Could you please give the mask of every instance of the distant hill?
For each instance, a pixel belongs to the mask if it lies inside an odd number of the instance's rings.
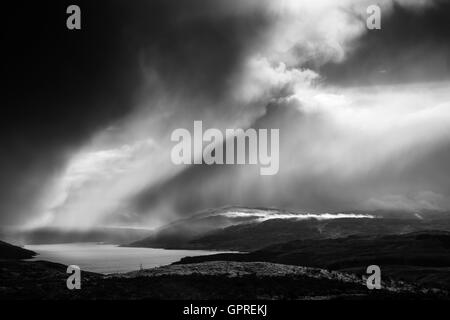
[[[275,244],[296,240],[338,238],[346,237],[352,235],[375,235],[402,234],[426,230],[437,230],[450,231],[450,215],[446,213],[429,212],[421,215],[401,212],[355,212],[328,214],[318,214],[298,213],[290,211],[266,208],[250,208],[228,207],[203,212],[190,218],[179,220],[160,229],[146,238],[127,245],[128,246],[174,249],[199,249],[245,251],[254,251]]]
[[[427,221],[412,219],[398,219],[382,218],[372,219],[360,218],[356,219],[352,218],[348,219],[343,219],[321,220],[313,219],[296,221],[283,219],[271,220],[255,224],[241,225],[229,227],[200,237],[189,242],[188,246],[195,248],[223,250],[251,251],[260,249],[268,246],[274,244],[297,240],[316,239],[334,239],[346,237],[354,235],[367,236],[372,236],[396,234],[403,234],[427,230],[435,230],[450,231],[450,220],[437,220]]]
[[[183,248],[188,247],[187,243],[192,240],[213,231],[235,225],[257,222],[258,216],[254,215],[255,209],[251,208],[247,208],[223,207],[225,208],[209,209],[201,212],[190,217],[175,221],[159,229],[155,232],[140,240],[128,244],[125,246],[140,247],[167,248]],[[241,215],[232,215],[237,211],[245,213]]]
[[[36,255],[36,253],[32,251],[21,248],[2,241],[0,241],[0,259],[26,259],[31,258]]]

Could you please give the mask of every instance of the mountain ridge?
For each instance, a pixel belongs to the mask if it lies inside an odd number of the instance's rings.
[[[313,214],[270,208],[225,207],[204,211],[191,217],[176,221],[161,228],[147,237],[123,246],[173,249],[196,249],[242,251],[254,251],[272,244],[304,239],[340,238],[355,234],[368,235],[402,234],[417,231],[438,229],[436,230],[450,231],[450,217],[447,213],[429,212],[420,215],[404,212],[360,211]]]

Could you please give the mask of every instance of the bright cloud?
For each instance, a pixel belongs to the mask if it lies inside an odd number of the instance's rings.
[[[316,214],[308,213],[295,213],[281,214],[275,211],[247,212],[230,211],[223,213],[219,214],[231,218],[237,218],[254,217],[259,222],[276,219],[281,219],[304,220],[310,219],[325,220],[335,219],[354,218],[356,219],[361,218],[373,219],[376,216],[365,214],[339,213],[320,213]]]
[[[129,210],[128,201],[143,189],[156,189],[182,171],[168,162],[171,146],[168,138],[169,128],[192,127],[192,121],[200,119],[221,129],[249,125],[264,117],[267,104],[273,103],[282,108],[292,108],[298,112],[298,124],[281,130],[288,131],[283,142],[288,150],[282,151],[281,175],[267,185],[256,182],[247,172],[239,176],[240,181],[223,180],[198,187],[203,193],[197,193],[193,190],[182,190],[195,196],[190,202],[208,205],[208,197],[219,194],[229,182],[239,197],[290,202],[309,201],[309,193],[302,197],[297,194],[313,185],[319,189],[322,184],[342,185],[350,181],[358,180],[349,192],[324,190],[335,198],[348,197],[350,203],[362,203],[368,207],[394,207],[400,204],[403,208],[442,207],[443,203],[437,190],[416,190],[417,197],[394,196],[388,197],[380,191],[382,183],[371,175],[394,161],[401,170],[419,162],[425,157],[450,142],[450,94],[447,83],[418,84],[409,86],[397,85],[361,88],[341,88],[327,86],[319,73],[312,70],[329,62],[340,63],[354,50],[360,36],[367,32],[364,19],[365,9],[373,1],[337,0],[300,1],[296,0],[272,1],[249,0],[221,3],[229,15],[246,14],[263,11],[271,23],[266,32],[246,50],[238,69],[230,77],[230,88],[224,89],[224,96],[209,107],[210,100],[184,95],[170,86],[165,87],[156,75],[145,69],[151,79],[143,85],[159,92],[155,95],[144,95],[135,114],[123,121],[120,134],[111,134],[106,130],[97,134],[108,139],[108,144],[97,142],[75,153],[50,190],[46,210],[41,221],[51,225],[88,226],[115,220],[142,219],[139,214]],[[430,4],[422,0],[408,1],[379,0],[379,4],[387,16],[392,9],[394,2],[403,6],[416,7]],[[147,215],[180,214],[169,200],[159,206],[150,208]],[[351,215],[304,214],[294,217],[325,219],[350,217],[363,218],[369,216]],[[367,186],[361,187],[362,183],[358,179],[367,179]],[[271,215],[263,214],[260,219],[272,219]],[[365,188],[375,192],[371,197]],[[386,185],[395,189],[391,180]],[[254,197],[254,192],[259,193],[261,198]],[[230,202],[240,199],[231,197]]]

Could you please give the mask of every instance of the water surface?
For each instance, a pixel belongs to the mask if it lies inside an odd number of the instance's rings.
[[[91,243],[71,243],[69,244],[27,245],[24,247],[39,254],[31,260],[45,260],[70,265],[78,265],[82,270],[106,274],[109,273],[126,272],[136,270],[140,268],[151,268],[172,263],[179,260],[183,257],[190,256],[206,255],[220,253],[219,251],[191,250],[172,250],[148,248],[120,247],[116,245]]]

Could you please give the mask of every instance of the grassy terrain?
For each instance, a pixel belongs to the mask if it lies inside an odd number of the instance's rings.
[[[169,299],[185,300],[230,299],[234,300],[259,299],[401,299],[448,299],[448,293],[431,291],[423,292],[410,286],[393,284],[388,288],[380,290],[368,290],[362,279],[353,275],[316,269],[267,263],[214,262],[191,265],[167,266],[156,269],[138,271],[129,273],[105,276],[97,274],[82,272],[81,290],[67,290],[66,285],[66,266],[40,261],[35,262],[25,261],[0,260],[0,299],[42,299],[46,300],[75,299],[101,300],[120,299]]]
[[[183,258],[179,263],[194,263],[219,260],[232,261],[263,261],[294,265],[323,268],[333,270],[350,271],[360,275],[364,273],[368,265],[379,265],[384,275],[399,280],[418,282],[422,285],[445,288],[450,288],[450,277],[448,271],[450,267],[450,233],[437,231],[411,233],[403,235],[373,236],[353,236],[335,239],[320,239],[298,240],[269,246],[263,249],[248,253],[234,254],[221,254]]]

